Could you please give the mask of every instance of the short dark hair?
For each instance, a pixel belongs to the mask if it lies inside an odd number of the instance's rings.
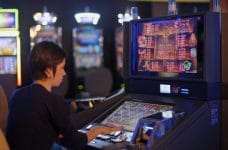
[[[45,70],[48,68],[52,68],[55,76],[55,74],[57,65],[61,63],[66,57],[66,54],[62,48],[56,44],[52,42],[47,41],[43,41],[35,45],[32,50],[30,54],[29,63],[31,71],[32,78],[33,80],[37,80],[46,79],[47,77],[46,73],[45,75]]]

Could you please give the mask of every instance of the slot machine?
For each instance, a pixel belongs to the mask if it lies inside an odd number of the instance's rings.
[[[21,59],[20,42],[18,22],[18,10],[16,9],[0,9],[0,83],[3,87],[5,90],[8,97],[12,94],[13,90],[14,90],[22,85],[21,70]]]
[[[102,30],[95,27],[96,26],[90,25],[85,25],[73,29],[73,42],[74,52],[75,64],[78,71],[78,76],[84,76],[86,71],[87,70],[91,68],[96,67],[102,66],[103,62],[103,41]]]
[[[168,16],[155,18],[134,20],[124,25],[124,72],[126,96],[118,101],[79,131],[86,132],[95,126],[102,125],[112,127],[121,127],[124,129],[107,135],[100,134],[87,145],[88,149],[149,149],[162,150],[166,149],[173,150],[211,149],[215,150],[220,148],[220,86],[221,82],[220,75],[221,72],[220,67],[220,26],[219,22],[220,18],[218,13],[205,13],[201,14]]]
[[[118,23],[121,24],[121,25],[116,28],[115,31],[115,41],[116,65],[116,70],[118,74],[118,77],[120,81],[120,87],[122,87],[124,86],[123,81],[123,57],[124,45],[124,41],[123,36],[124,38],[123,28],[123,24],[124,22],[128,22],[133,19],[133,17],[140,19],[140,16],[138,16],[138,12],[135,12],[131,11],[131,13],[129,8],[126,8],[125,12],[124,14],[120,13],[118,15]],[[137,9],[136,7],[132,7],[131,10]]]
[[[48,12],[46,7],[44,7],[44,11],[42,12],[36,12],[33,16],[33,17],[37,24],[36,25],[31,27],[30,30],[30,43],[31,49],[36,44],[43,41],[50,41],[55,43],[59,45],[60,46],[62,45],[61,41],[62,35],[62,29],[61,27],[57,27],[53,24],[57,21],[57,16],[53,13]]]
[[[75,28],[74,26],[72,33],[73,37],[73,52],[75,71],[75,76],[77,79],[77,90],[80,92],[84,91],[84,79],[86,75],[90,69],[95,68],[102,67],[103,65],[103,30],[96,26],[100,18],[100,13],[90,12],[88,7],[86,7],[84,12],[80,12],[75,14],[75,19],[78,24]]]

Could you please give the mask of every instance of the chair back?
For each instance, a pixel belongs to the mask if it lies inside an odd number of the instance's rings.
[[[109,69],[102,67],[98,67],[100,68],[95,68],[88,71],[88,72],[85,76],[85,91],[88,92],[90,97],[103,97],[108,96],[108,95],[110,92],[113,84],[113,80],[112,75]]]
[[[0,84],[0,128],[4,131],[5,131],[7,124],[7,119],[9,111],[7,98],[4,90]]]
[[[5,136],[2,131],[0,127],[0,150],[10,150],[9,147],[9,146],[5,137]]]

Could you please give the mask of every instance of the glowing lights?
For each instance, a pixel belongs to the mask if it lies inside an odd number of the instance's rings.
[[[77,23],[84,24],[92,24],[96,25],[98,22],[100,18],[100,14],[91,12],[84,12],[80,13],[76,13],[74,16],[77,22]]]
[[[20,86],[18,87],[22,86],[22,75],[21,60],[21,52],[20,39],[18,35],[17,40],[17,47],[18,45],[17,50],[17,86]]]
[[[168,118],[166,119],[170,118],[174,118],[173,117],[174,112],[170,110],[168,111],[166,111],[162,112],[162,117],[164,118]]]
[[[0,32],[0,37],[8,37],[11,36],[9,37],[19,36],[19,31],[3,31],[5,32]]]
[[[117,15],[118,19],[118,23],[122,24],[122,26],[124,22],[128,22],[132,20],[133,20],[133,14],[132,16],[129,9],[126,9],[125,13],[124,14],[120,13]],[[140,16],[138,16],[138,19],[140,19]]]
[[[57,16],[53,13],[47,12],[46,6],[45,8],[44,6],[44,11],[42,12],[38,12],[33,15],[34,20],[39,24],[42,25],[45,25],[43,26],[53,24],[57,21]]]
[[[30,28],[30,36],[31,38],[35,38],[37,36],[37,32],[39,32],[42,28],[42,26],[40,25],[36,25],[35,28]]]
[[[56,27],[54,24],[57,20],[56,14],[48,12],[46,7],[44,7],[43,12],[38,12],[33,15],[34,20],[38,23],[34,26],[30,27],[30,43],[31,49],[32,49],[34,45],[40,42],[45,41],[51,41],[61,46],[62,28],[63,27]]]
[[[89,7],[87,7],[89,6],[85,7],[85,11],[83,12],[76,13],[74,16],[76,20],[77,23],[82,24],[91,24],[96,25],[98,22],[100,18],[100,14],[99,13],[91,12],[89,11]]]

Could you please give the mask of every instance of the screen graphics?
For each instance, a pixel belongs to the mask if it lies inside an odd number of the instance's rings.
[[[111,114],[105,119],[100,123],[103,125],[105,125],[113,127],[122,127],[126,130],[130,131],[134,131],[136,124],[138,120],[144,117],[147,117],[151,115],[156,113],[165,111],[170,110],[174,107],[173,106],[167,105],[153,104],[140,102],[130,101],[125,101],[122,105]]]
[[[202,38],[203,34],[202,27],[203,17],[197,16],[187,17],[179,18],[155,20],[138,22],[133,24],[133,39],[132,66],[133,74],[148,74],[158,76],[164,73],[168,74],[172,74],[176,76],[191,74],[192,76],[201,74],[202,60],[203,47]]]

